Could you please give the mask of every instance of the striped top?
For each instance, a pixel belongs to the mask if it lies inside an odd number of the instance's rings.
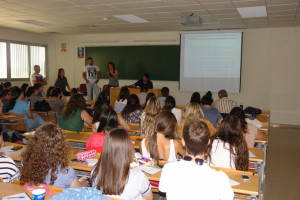
[[[237,107],[238,107],[238,103],[233,100],[228,99],[227,97],[224,97],[220,99],[215,101],[214,104],[214,108],[215,108],[221,113],[225,113],[229,114],[232,109],[232,108]]]
[[[13,160],[9,157],[2,155],[0,155],[0,176],[3,180],[3,182],[8,183],[10,183],[14,181],[14,180],[18,180],[20,176],[20,172]]]

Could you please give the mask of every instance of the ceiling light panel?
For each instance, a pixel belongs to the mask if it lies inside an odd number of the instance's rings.
[[[267,15],[266,6],[256,6],[254,7],[243,7],[237,8],[237,9],[239,13],[242,18],[249,18],[262,17],[266,17]]]

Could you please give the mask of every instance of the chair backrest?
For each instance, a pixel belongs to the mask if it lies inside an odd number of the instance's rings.
[[[147,137],[137,136],[130,136],[130,139],[134,141],[139,140],[137,141],[141,141],[145,138]]]
[[[0,183],[4,182],[3,181],[3,180],[0,176]]]
[[[79,89],[80,92],[87,92],[87,89],[86,84],[80,84]]]
[[[246,171],[242,171],[226,168],[216,167],[212,167],[211,165],[211,168],[216,170],[217,171],[223,171],[225,173],[231,173],[235,174],[244,175],[253,176],[253,173],[251,172]]]

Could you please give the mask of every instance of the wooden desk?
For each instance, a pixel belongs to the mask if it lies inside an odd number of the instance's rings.
[[[115,103],[119,96],[119,95],[121,88],[116,88],[112,87],[111,89],[110,87],[110,104],[113,108],[115,107]],[[162,96],[161,93],[161,89],[150,89],[149,88],[148,93],[152,92],[154,93],[156,97],[160,97]],[[131,95],[132,94],[138,94],[140,93],[140,89],[138,88],[128,88]]]
[[[21,157],[22,153],[26,150],[26,146],[24,145],[17,144],[13,143],[5,142],[4,146],[13,146],[13,147],[17,146],[21,146],[24,147],[20,149],[15,151],[7,152],[1,152],[2,155],[5,155],[10,157],[15,161],[21,162]]]
[[[91,172],[91,171],[93,167],[86,166],[88,165],[84,162],[80,163],[76,162],[73,162],[70,160],[75,159],[77,158],[75,153],[73,152],[69,152],[69,167],[70,165],[73,169],[87,171]],[[99,159],[101,155],[102,154],[98,153],[97,152],[96,157],[90,158],[91,159]]]
[[[256,148],[249,148],[248,150],[252,152],[255,156],[256,157],[249,157],[249,161],[258,162],[262,162],[260,163],[264,162],[264,152]]]
[[[52,109],[53,110],[47,111],[37,111],[31,110],[32,114],[33,113],[39,114],[42,117],[45,122],[51,122],[56,124],[57,122],[57,116],[56,111]]]
[[[0,197],[3,197],[12,195],[22,193],[26,192],[23,190],[23,186],[21,185],[6,183],[0,183]],[[49,200],[51,197],[46,192],[45,200]],[[26,193],[32,198],[33,198],[32,194],[30,193]],[[53,191],[50,189],[54,194],[58,194],[58,192],[54,191]]]
[[[65,136],[66,134],[67,141],[71,142],[86,143],[89,138],[93,133],[87,132],[86,133],[80,132],[81,133],[66,132],[64,130]],[[23,136],[26,137],[33,137],[33,135],[32,134],[24,133]]]
[[[25,116],[21,114],[9,113],[4,113],[4,115],[2,116],[0,116],[0,124],[3,125],[3,128],[12,129],[10,130],[25,131],[29,131],[28,129],[27,122]]]

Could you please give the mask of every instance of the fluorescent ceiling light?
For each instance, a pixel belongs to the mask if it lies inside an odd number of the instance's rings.
[[[256,7],[243,7],[237,8],[237,9],[239,13],[242,18],[251,18],[262,17],[266,17],[267,15],[266,6],[258,6]]]
[[[126,21],[132,23],[145,23],[150,22],[144,19],[131,14],[128,15],[113,15],[113,17]]]
[[[50,24],[38,21],[34,20],[17,20],[20,22],[26,23],[39,26],[52,26],[54,25]]]

